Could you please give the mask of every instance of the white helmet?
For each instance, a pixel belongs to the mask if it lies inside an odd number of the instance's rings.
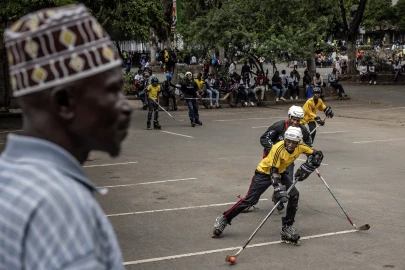
[[[301,128],[295,127],[290,126],[285,132],[284,137],[284,139],[292,140],[293,141],[300,142],[302,139],[302,133]]]
[[[189,71],[185,73],[185,76],[191,75],[192,77],[192,73]]]
[[[304,112],[303,110],[300,106],[296,106],[294,105],[290,107],[288,111],[288,118],[291,119],[289,118],[294,117],[303,118],[304,116]]]

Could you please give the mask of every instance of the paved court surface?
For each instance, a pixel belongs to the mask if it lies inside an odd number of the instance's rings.
[[[357,225],[370,224],[371,230],[363,232],[355,232],[320,179],[314,174],[304,181],[297,184],[300,194],[300,201],[295,225],[303,239],[300,247],[279,243],[282,214],[274,213],[252,241],[251,246],[240,255],[235,265],[231,266],[223,260],[227,254],[234,254],[247,239],[272,207],[271,190],[264,193],[256,211],[239,215],[225,230],[221,239],[211,239],[213,225],[216,217],[229,208],[238,200],[237,196],[245,194],[255,169],[261,158],[262,149],[258,139],[270,124],[285,117],[290,104],[264,108],[214,109],[201,109],[202,125],[191,129],[186,110],[172,112],[175,117],[186,122],[175,122],[164,113],[160,113],[163,131],[146,130],[146,111],[136,110],[128,138],[124,143],[122,156],[114,160],[100,153],[93,153],[85,165],[90,178],[99,186],[109,186],[109,194],[97,197],[115,229],[122,249],[127,269],[231,269],[359,269],[405,269],[405,260],[403,256],[405,202],[403,176],[405,141],[405,107],[404,88],[399,86],[370,87],[366,86],[348,85],[346,89],[353,99],[344,102],[332,101],[325,102],[334,109],[335,117],[327,121],[325,126],[318,129],[314,146],[325,153],[324,164],[319,170],[346,211]],[[19,130],[19,123],[2,123],[3,127],[0,131],[0,143],[4,143],[7,130]],[[302,163],[304,156],[296,164]]]

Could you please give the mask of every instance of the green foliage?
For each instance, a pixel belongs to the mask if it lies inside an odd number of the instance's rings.
[[[372,50],[373,48],[373,46],[371,45],[362,45],[358,46],[358,49],[367,50]]]
[[[398,31],[405,31],[405,16],[404,18],[405,10],[405,0],[398,0],[397,4],[394,7],[394,14],[396,23],[394,24],[397,28]]]
[[[390,26],[392,26],[395,22],[394,17],[395,13],[395,9],[392,4],[392,0],[369,0],[365,10],[362,25],[364,25],[368,31],[373,30],[371,29],[377,27],[381,29],[385,29]]]

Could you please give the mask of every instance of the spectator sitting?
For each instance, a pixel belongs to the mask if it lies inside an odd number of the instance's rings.
[[[205,81],[206,90],[209,96],[210,105],[210,108],[213,108],[212,99],[212,94],[215,93],[216,95],[216,102],[215,104],[216,108],[219,108],[219,94],[218,86],[216,81],[213,77],[211,73],[208,73],[208,77]]]
[[[362,61],[358,69],[360,73],[360,82],[362,83],[368,79],[367,77],[368,77],[367,67],[364,61]]]
[[[374,79],[374,84],[376,84],[377,73],[376,72],[375,67],[373,63],[373,62],[370,61],[368,67],[369,75],[368,80],[369,78],[369,84],[371,84]]]
[[[329,85],[338,90],[339,92],[339,101],[342,101],[343,99],[343,95],[342,97],[343,93],[346,98],[347,96],[347,94],[346,94],[342,85],[338,83],[338,74],[336,68],[333,68],[332,72],[328,74],[328,81]]]
[[[255,90],[256,94],[260,91],[261,96],[260,101],[264,100],[264,97],[266,89],[267,79],[264,75],[262,71],[259,71],[258,75],[259,76],[255,77],[255,86],[256,86]]]
[[[250,99],[250,104],[253,108],[254,105],[253,100],[255,96],[255,92],[254,89],[251,88],[252,84],[249,77],[249,73],[247,72],[246,72],[240,82],[241,88],[239,94],[244,97],[244,101],[243,104],[241,99],[242,106],[246,107],[247,105],[247,103]]]
[[[401,73],[402,67],[399,62],[400,61],[396,61],[394,65],[394,72],[395,72],[393,81],[396,82],[398,78],[398,77]]]
[[[287,77],[288,83],[288,88],[290,91],[290,99],[293,100],[295,94],[295,100],[298,100],[299,98],[299,82],[297,77],[296,76],[296,72],[295,74],[294,72],[292,77]]]
[[[251,69],[249,65],[248,66],[248,61],[244,61],[244,65],[242,66],[241,73],[242,74],[248,73],[250,78]]]
[[[342,72],[342,74],[345,74],[348,67],[347,63],[348,62],[344,61],[342,67],[341,66]]]
[[[277,70],[272,78],[272,90],[276,92],[276,102],[278,102],[280,98],[282,101],[286,101],[284,97],[286,90],[286,89],[282,84],[282,80],[280,76],[278,71]]]
[[[317,72],[313,78],[312,84],[315,86],[313,87],[318,86],[321,90],[321,100],[323,97],[323,89],[324,88],[321,88],[326,86],[326,82],[325,84],[323,77],[320,75],[321,74]]]

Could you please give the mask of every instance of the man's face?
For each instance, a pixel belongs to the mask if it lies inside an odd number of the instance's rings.
[[[201,79],[202,75],[200,73],[198,74],[197,75],[197,79]]]
[[[121,68],[117,67],[94,76],[83,80],[78,91],[81,91],[76,101],[76,115],[70,131],[79,141],[80,145],[83,145],[90,150],[97,150],[107,152],[113,157],[118,156],[121,149],[121,144],[127,134],[133,108],[128,102],[122,93],[123,80],[122,75]]]
[[[320,93],[313,93],[313,97],[314,99],[318,99],[320,97]]]
[[[192,75],[190,74],[187,75],[187,80],[190,81],[192,80]]]
[[[295,148],[298,146],[298,142],[287,139],[285,139],[284,142],[285,142],[285,146],[286,150],[290,153],[294,152]]]
[[[300,122],[301,118],[292,116],[289,120],[289,126],[298,127],[300,126]]]

